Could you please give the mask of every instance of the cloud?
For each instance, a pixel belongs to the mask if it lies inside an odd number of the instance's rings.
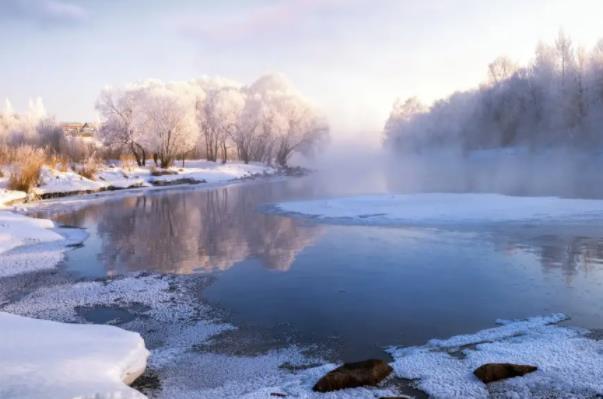
[[[21,21],[26,21],[41,27],[55,27],[68,26],[81,23],[88,19],[89,15],[86,9],[78,5],[58,0],[4,0],[1,7],[0,20]]]

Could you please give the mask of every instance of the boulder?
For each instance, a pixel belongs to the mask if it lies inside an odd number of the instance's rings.
[[[506,363],[487,363],[474,370],[474,375],[484,383],[488,383],[504,379],[516,377],[525,375],[525,374],[533,372],[537,370],[537,366],[525,365],[521,365]]]
[[[386,362],[376,359],[372,359],[364,361],[351,363],[346,363],[339,367],[331,371],[324,376],[314,385],[313,390],[319,392],[327,392],[342,389],[369,385],[370,386],[375,386],[392,372],[392,368]]]

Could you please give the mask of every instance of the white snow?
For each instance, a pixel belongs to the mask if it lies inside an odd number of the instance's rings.
[[[6,210],[0,210],[0,278],[30,272],[54,268],[63,258],[67,246],[81,242],[85,239],[86,234],[83,230],[75,229],[65,229],[57,228],[52,220],[33,218]]]
[[[13,190],[8,190],[0,187],[0,205],[8,205],[14,202],[25,200],[27,196],[25,192]],[[0,182],[0,184],[4,184],[6,182]]]
[[[59,194],[65,195],[86,192],[96,192],[111,188],[120,189],[142,187],[150,187],[152,182],[169,182],[181,179],[192,179],[209,183],[219,183],[259,175],[267,175],[277,173],[274,168],[261,164],[248,164],[233,162],[223,164],[219,162],[212,162],[201,160],[191,160],[185,162],[185,167],[174,166],[168,170],[174,173],[161,176],[152,176],[150,169],[139,167],[124,169],[120,167],[104,167],[99,170],[94,180],[88,179],[72,171],[60,171],[46,167],[42,167],[40,186],[34,189],[34,193],[38,195]]]
[[[70,193],[92,191],[96,191],[105,187],[105,184],[88,179],[72,171],[60,171],[46,167],[42,167],[40,178],[40,186],[34,189],[34,193],[38,195],[58,193]]]
[[[18,214],[8,211],[0,211],[0,254],[19,246],[36,244],[37,243],[57,241],[64,239],[61,235],[51,230],[55,226],[52,221],[45,219],[37,219]]]
[[[44,320],[33,319],[0,312],[0,394],[2,399],[65,399],[78,398],[111,399],[141,399],[146,397],[141,393],[127,386],[145,370],[148,353],[143,340],[138,333],[130,332],[112,326],[73,324],[68,324]]]
[[[444,340],[433,340],[421,347],[393,348],[389,350],[394,358],[393,367],[399,377],[416,380],[418,387],[433,397],[450,399],[495,398],[590,398],[603,394],[603,342],[589,338],[587,330],[560,326],[553,324],[565,319],[564,315],[557,314],[546,317],[536,317],[520,321],[501,321],[502,326]],[[483,364],[504,362],[535,365],[538,371],[523,376],[485,385],[473,375],[473,370]]]
[[[603,218],[603,200],[567,199],[552,197],[522,197],[493,194],[422,193],[423,194],[393,195],[389,194],[371,195],[315,200],[287,202],[276,204],[276,209],[281,212],[304,215],[327,220],[336,220],[367,224],[415,223],[423,224],[494,222],[514,222],[531,221],[552,222],[564,220],[587,220],[593,218]]]
[[[212,183],[225,182],[230,180],[239,179],[256,175],[275,174],[275,169],[269,166],[254,163],[248,164],[240,163],[236,162],[223,164],[219,162],[212,162],[199,160],[197,161],[187,161],[184,168],[174,167],[170,169],[177,172],[179,174],[150,177],[149,180],[162,181],[171,181],[184,178],[191,178],[197,180],[204,180],[208,183]]]

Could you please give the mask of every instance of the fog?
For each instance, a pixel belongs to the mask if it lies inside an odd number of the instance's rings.
[[[382,170],[387,191],[400,192],[428,191],[477,192],[495,192],[518,195],[553,195],[571,197],[603,197],[603,189],[600,184],[603,159],[603,40],[590,51],[577,46],[562,31],[553,44],[538,44],[533,61],[522,67],[506,57],[498,57],[488,68],[488,80],[475,89],[455,93],[428,106],[415,97],[396,102],[384,127],[382,152],[366,159],[367,164],[376,165]],[[356,169],[364,162],[356,162]]]

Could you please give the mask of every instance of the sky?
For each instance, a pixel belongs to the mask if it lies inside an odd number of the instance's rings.
[[[529,62],[538,41],[552,42],[562,28],[579,46],[592,47],[603,35],[603,1],[597,0],[419,0],[269,0],[197,1],[126,0],[88,1],[66,0],[0,0],[0,99],[8,98],[16,110],[24,110],[29,98],[43,97],[48,113],[64,121],[97,120],[94,104],[99,91],[107,85],[117,86],[142,79],[186,80],[202,76],[223,76],[248,84],[264,73],[281,72],[328,117],[333,136],[346,139],[364,138],[369,142],[378,143],[383,126],[395,99],[416,96],[428,103],[458,90],[475,87],[486,78],[487,64],[498,56],[505,55],[520,63]]]

